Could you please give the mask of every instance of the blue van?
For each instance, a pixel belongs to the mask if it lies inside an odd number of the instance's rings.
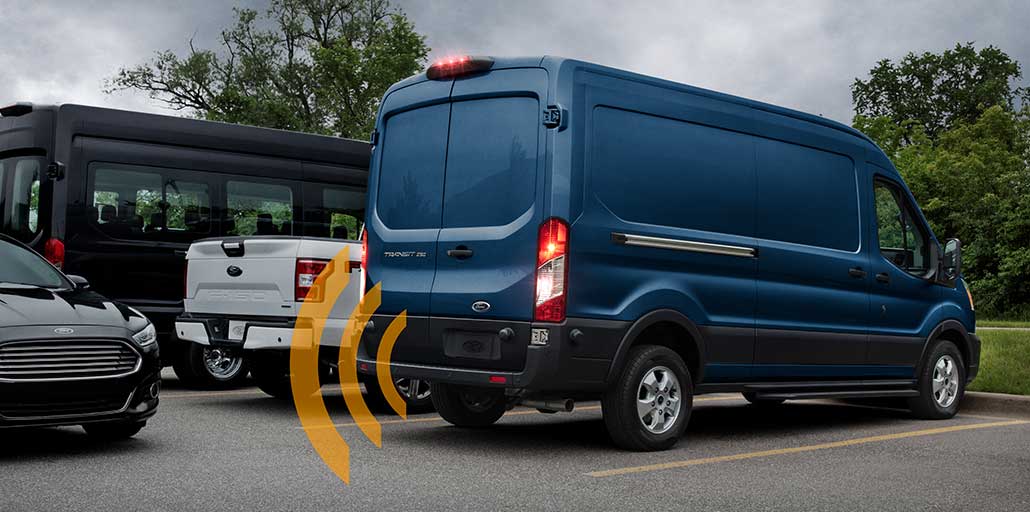
[[[669,449],[685,431],[695,394],[740,391],[753,405],[769,406],[789,399],[903,397],[918,418],[949,418],[957,412],[966,385],[978,374],[979,350],[972,299],[961,277],[961,247],[957,239],[939,243],[892,163],[868,137],[850,127],[809,114],[588,63],[552,57],[512,58],[459,57],[436,63],[424,73],[394,85],[385,95],[378,116],[368,190],[365,243],[367,287],[380,283],[382,304],[367,326],[358,356],[359,372],[372,373],[380,337],[394,316],[406,311],[407,324],[391,355],[393,375],[432,381],[432,399],[443,419],[460,426],[489,426],[517,403],[547,411],[570,410],[574,400],[601,399],[606,427],[617,446],[635,450]]]

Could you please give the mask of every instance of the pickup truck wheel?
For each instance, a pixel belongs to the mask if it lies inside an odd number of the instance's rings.
[[[962,355],[956,345],[950,341],[941,339],[936,341],[931,345],[923,362],[918,379],[919,396],[908,399],[909,408],[915,417],[925,419],[947,419],[953,417],[957,412],[964,394],[966,373]]]
[[[241,352],[235,349],[205,346],[193,343],[186,352],[187,364],[190,369],[190,379],[187,383],[197,387],[214,389],[240,386],[244,383],[247,377],[249,370]]]
[[[144,420],[140,422],[116,422],[85,424],[83,428],[88,435],[97,439],[108,441],[113,441],[131,438],[135,435],[147,424]]]
[[[680,356],[670,349],[662,346],[645,345],[631,349],[625,367],[617,380],[605,394],[602,400],[603,417],[609,434],[616,445],[627,450],[640,451],[665,450],[675,445],[685,430],[691,414],[693,387],[690,372]]]
[[[502,417],[507,408],[507,402],[502,388],[484,388],[454,385],[434,382],[430,385],[432,402],[443,419],[452,424],[459,427],[480,428],[490,426]]]
[[[394,379],[394,386],[398,393],[405,402],[407,407],[407,414],[418,414],[433,411],[433,405],[431,395],[431,384],[425,380],[402,378]],[[369,405],[381,411],[391,411],[392,409],[386,399],[378,380],[373,377],[364,381],[367,393],[367,400]]]

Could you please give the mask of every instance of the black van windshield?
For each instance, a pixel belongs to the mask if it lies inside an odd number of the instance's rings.
[[[39,212],[41,176],[43,170],[42,159],[36,156],[24,156],[0,159],[0,190],[4,191],[0,203],[0,217],[4,233],[26,242],[34,240],[40,231]]]
[[[0,284],[15,284],[36,286],[47,288],[66,288],[71,287],[62,274],[37,254],[17,244],[4,239],[0,236],[0,260],[4,264],[0,266]]]

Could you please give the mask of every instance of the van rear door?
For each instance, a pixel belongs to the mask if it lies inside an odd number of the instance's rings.
[[[409,316],[408,329],[428,329],[424,336],[406,332],[393,352],[395,361],[499,369],[521,369],[529,336],[528,329],[517,330],[518,339],[504,345],[500,359],[488,361],[447,357],[442,342],[449,332],[477,331],[476,319],[532,321],[534,303],[537,232],[544,215],[541,207],[544,134],[541,114],[547,88],[547,72],[540,68],[495,70],[483,75],[455,79],[448,103],[438,103],[390,114],[390,100],[399,93],[423,97],[447,82],[429,81],[400,90],[388,97],[382,129],[381,161],[369,231],[370,281],[382,283],[382,304],[378,313],[395,314],[406,308]],[[411,320],[418,314],[432,317],[427,326]]]

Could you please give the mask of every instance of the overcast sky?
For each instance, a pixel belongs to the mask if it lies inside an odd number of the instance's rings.
[[[432,56],[467,53],[490,55],[557,55],[579,58],[806,111],[848,123],[851,118],[850,85],[855,77],[863,77],[879,58],[899,58],[909,51],[940,51],[959,42],[975,41],[978,46],[996,45],[1024,64],[1024,75],[1030,75],[1030,1],[1024,0],[985,2],[983,8],[970,1],[796,2],[749,2],[529,1],[505,2],[436,0],[432,1],[397,1],[432,47]],[[127,92],[105,95],[101,90],[104,79],[114,74],[119,67],[142,63],[162,48],[182,52],[191,36],[199,47],[215,45],[219,31],[233,20],[232,6],[245,5],[262,9],[267,3],[257,0],[0,0],[0,102],[81,103],[166,113],[159,104],[139,93]]]

